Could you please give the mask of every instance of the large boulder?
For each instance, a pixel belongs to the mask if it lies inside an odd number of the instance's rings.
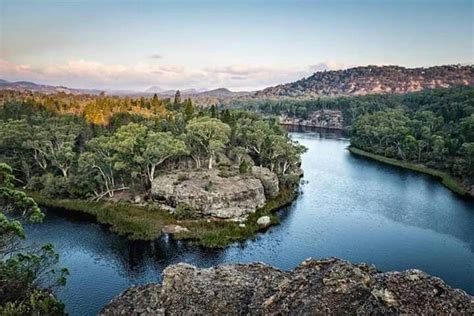
[[[262,183],[264,187],[266,198],[273,198],[277,196],[279,192],[279,183],[278,176],[267,168],[255,166],[253,166],[251,170],[252,175],[259,179]]]
[[[176,208],[181,204],[192,210],[196,216],[238,220],[244,219],[251,213],[255,212],[257,208],[261,207],[265,204],[266,200],[264,192],[264,186],[258,178],[251,175],[242,175],[220,176],[218,170],[207,170],[182,173],[178,173],[163,175],[156,178],[152,181],[151,193],[154,200],[159,203],[167,207]]]
[[[257,219],[257,224],[258,224],[260,228],[267,228],[271,223],[271,218],[268,216],[263,216]]]
[[[439,314],[474,315],[474,298],[463,291],[451,288],[438,278],[430,276],[418,270],[382,273],[376,271],[375,267],[364,264],[355,265],[343,260],[332,258],[324,260],[307,260],[294,270],[289,272],[284,272],[261,263],[226,265],[213,268],[202,269],[186,264],[169,265],[164,271],[162,285],[151,284],[131,288],[115,299],[102,310],[101,315],[133,315],[141,313],[145,315],[273,315],[277,314],[281,315],[374,314],[419,314],[434,315]]]

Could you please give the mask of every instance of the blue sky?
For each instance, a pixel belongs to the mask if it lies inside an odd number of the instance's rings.
[[[62,84],[76,87],[118,89],[144,89],[152,85],[168,88],[213,88],[225,86],[235,90],[254,89],[298,79],[317,70],[334,69],[371,64],[396,64],[410,67],[473,62],[473,1],[451,0],[446,1],[426,0],[298,1],[151,1],[0,0],[0,77],[12,80],[34,80],[52,84]]]

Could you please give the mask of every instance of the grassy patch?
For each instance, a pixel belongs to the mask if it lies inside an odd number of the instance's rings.
[[[416,164],[407,162],[370,153],[351,146],[347,148],[351,153],[360,156],[372,159],[383,163],[426,174],[435,177],[441,181],[443,185],[452,191],[460,195],[464,196],[466,195],[466,191],[462,183],[448,173],[438,170],[430,168],[420,164]]]
[[[124,235],[133,240],[151,240],[155,239],[161,235],[161,230],[164,225],[176,222],[172,215],[153,206],[138,206],[126,203],[94,202],[80,200],[62,199],[50,199],[34,192],[29,192],[29,195],[34,198],[39,205],[58,209],[66,215],[71,212],[78,212],[93,216],[97,222],[110,226],[110,230],[120,235]]]
[[[211,220],[212,221],[191,219],[185,220],[180,220],[175,216],[152,205],[146,206],[137,206],[129,203],[105,202],[93,202],[80,200],[62,199],[49,199],[35,192],[27,192],[40,205],[57,209],[67,216],[79,213],[86,214],[94,217],[96,221],[109,226],[111,231],[134,240],[153,240],[161,235],[163,226],[170,224],[175,224],[188,228],[190,232],[175,234],[176,238],[190,240],[195,244],[211,248],[219,248],[224,247],[235,241],[243,241],[255,235],[260,229],[256,222],[259,217],[266,215],[270,216],[272,224],[277,224],[280,220],[272,213],[276,210],[292,201],[296,194],[294,190],[289,188],[282,188],[278,196],[268,201],[265,206],[249,216],[245,223],[245,227],[240,227],[238,223],[234,222]]]

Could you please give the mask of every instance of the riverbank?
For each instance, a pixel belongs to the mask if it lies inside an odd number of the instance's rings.
[[[347,133],[347,128],[341,127],[330,127],[311,124],[306,124],[287,122],[280,122],[278,123],[286,128],[297,128],[303,130],[301,131],[310,130],[315,130],[332,131],[336,132]]]
[[[298,193],[295,189],[283,187],[275,198],[267,200],[264,206],[253,213],[242,223],[228,221],[204,219],[180,219],[166,211],[151,204],[145,205],[138,205],[122,202],[110,202],[106,201],[96,202],[72,199],[52,199],[35,192],[27,192],[41,206],[55,209],[58,214],[68,216],[84,215],[101,224],[108,226],[111,231],[132,240],[154,240],[161,236],[165,227],[169,225],[177,225],[186,229],[172,235],[177,239],[188,240],[194,244],[210,248],[223,248],[236,241],[246,241],[262,229],[257,223],[258,217],[269,216],[271,220],[270,225],[278,224],[280,219],[273,213],[292,202]]]
[[[387,164],[398,167],[426,174],[434,177],[440,180],[443,185],[453,192],[458,194],[464,197],[471,197],[466,189],[459,180],[458,180],[447,173],[439,170],[429,168],[423,165],[406,162],[391,158],[389,158],[371,153],[354,147],[349,145],[348,150],[353,154],[381,162]]]

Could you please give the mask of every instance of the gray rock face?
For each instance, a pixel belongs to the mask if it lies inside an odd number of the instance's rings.
[[[197,171],[188,173],[163,175],[155,178],[152,184],[151,192],[153,197],[157,202],[169,207],[175,208],[181,203],[188,205],[199,217],[213,217],[225,219],[243,219],[251,213],[255,212],[257,208],[262,207],[266,201],[263,183],[257,177],[250,175],[243,176],[239,175],[227,177],[220,177],[217,170],[209,170],[207,171]]]
[[[267,168],[255,166],[253,166],[251,170],[252,175],[259,179],[262,183],[264,187],[266,197],[271,198],[273,198],[277,196],[279,192],[279,183],[278,176],[273,172],[272,172]]]
[[[333,129],[344,130],[344,123],[342,113],[341,111],[333,110],[321,110],[310,113],[308,118],[306,119],[290,117],[286,115],[282,115],[280,118],[280,123],[284,125],[304,126],[311,127],[328,128]]]
[[[101,315],[184,315],[256,315],[279,314],[283,315],[370,314],[457,314],[472,315],[474,311],[474,298],[462,291],[451,288],[438,278],[432,277],[418,270],[410,270],[399,272],[378,273],[374,267],[364,264],[355,265],[343,260],[333,258],[324,260],[306,260],[292,272],[284,272],[261,263],[227,265],[206,269],[200,269],[187,264],[179,264],[170,266],[164,270],[162,286],[153,284],[134,287],[126,291],[114,300],[102,310]]]

